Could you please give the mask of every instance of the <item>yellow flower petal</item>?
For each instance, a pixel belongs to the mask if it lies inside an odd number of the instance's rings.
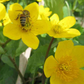
[[[9,38],[13,40],[17,40],[21,38],[21,31],[19,27],[17,26],[19,25],[15,25],[10,23],[6,25],[3,30],[3,34]]]
[[[9,23],[11,23],[11,21],[8,15],[8,13],[6,13],[5,17],[3,19],[3,24],[6,25]]]
[[[0,3],[5,2],[10,0],[0,0]]]
[[[6,11],[6,10],[5,6],[1,3],[0,4],[0,20],[1,20],[5,17]]]
[[[53,73],[54,71],[55,73],[56,63],[57,63],[54,57],[52,55],[48,57],[45,62],[44,67],[44,72],[46,77],[50,77]]]
[[[50,79],[50,84],[84,84],[84,70],[81,70],[80,68],[80,72],[78,78],[76,78],[69,82],[66,82],[62,80],[57,77],[57,74],[54,73],[54,75],[53,73]]]
[[[59,21],[59,16],[57,14],[53,14],[50,18],[51,23],[54,25],[56,25]]]
[[[81,46],[77,45],[79,46],[74,46],[72,53],[69,55],[73,56],[74,59],[77,59],[78,65],[79,63],[80,68],[83,67],[84,67],[84,46]]]
[[[49,32],[48,30],[48,34],[52,37],[57,38],[71,38],[81,35],[81,34],[77,29],[71,28],[73,29],[68,29],[64,31],[62,30],[59,32],[57,32],[53,29],[52,28]]]
[[[39,40],[38,39],[35,35],[30,32],[26,32],[28,33],[24,32],[22,35],[22,40],[27,46],[32,48],[35,49],[37,48],[39,44]]]
[[[84,84],[84,70],[82,70],[81,68],[79,72],[81,73],[79,74],[80,75],[79,78],[76,80],[79,81],[78,84]],[[84,62],[84,61],[83,61]],[[78,79],[79,79],[79,80]]]
[[[59,22],[59,25],[63,26],[61,27],[65,29],[72,27],[76,22],[76,19],[72,16],[67,16],[69,17],[66,17]]]
[[[41,2],[43,0],[38,0],[36,1]]]
[[[37,34],[41,34],[45,33],[50,30],[51,26],[51,23],[49,21],[45,20],[37,20],[37,21],[33,23],[33,28],[31,28],[31,30],[33,33],[37,35]]]
[[[80,69],[79,72],[78,78],[77,78],[72,81],[68,83],[63,83],[66,84],[84,84],[84,70]]]
[[[67,35],[70,34],[72,39],[73,36],[74,37],[81,35],[81,33],[76,29],[71,28],[71,30],[70,28],[67,32]]]
[[[63,83],[63,81],[58,78],[56,73],[53,73],[51,77],[50,78],[50,84],[65,84],[67,83]]]
[[[70,40],[65,40],[67,41],[63,41],[59,42],[57,49],[55,53],[55,58],[58,59],[64,56],[69,56],[72,51],[72,50],[74,46],[73,42]]]
[[[27,6],[26,6],[24,10],[28,10],[30,14],[30,16],[33,20],[37,20],[39,12],[39,8],[37,3],[35,2],[33,3],[32,3]]]
[[[45,8],[44,8],[46,16],[50,16],[52,12],[53,11],[48,11],[51,9],[47,7]]]
[[[20,20],[18,19],[16,20],[17,17],[21,14],[22,14],[23,9],[21,5],[17,3],[13,3],[15,4],[10,5],[10,8],[8,12],[9,16],[11,20],[14,24],[20,24]]]
[[[43,5],[40,5],[39,7],[39,11],[40,15],[39,15],[38,19],[49,20],[48,16],[53,12],[49,11],[50,10],[47,6],[45,9]]]

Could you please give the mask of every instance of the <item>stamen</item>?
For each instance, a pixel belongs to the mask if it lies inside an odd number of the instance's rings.
[[[65,81],[68,82],[69,82],[78,77],[79,73],[79,68],[77,64],[77,61],[76,60],[72,60],[71,56],[66,56],[64,57],[63,57],[58,60],[59,62],[58,66],[56,70],[57,75],[60,79]]]

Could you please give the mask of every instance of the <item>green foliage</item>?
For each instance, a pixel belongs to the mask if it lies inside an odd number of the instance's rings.
[[[17,76],[17,72],[13,69],[6,65],[3,65],[2,69],[0,66],[0,84],[15,84],[15,83]]]
[[[83,34],[80,36],[79,36],[78,40],[81,45],[84,45],[84,31]]]
[[[3,34],[3,26],[0,26],[0,44],[5,42],[7,39]]]
[[[57,13],[58,14],[60,19],[64,18],[63,17],[63,12],[64,0],[44,0],[45,6],[51,8],[49,9],[53,12],[51,13]]]
[[[19,65],[19,57],[21,53],[25,52],[25,50],[29,47],[27,46],[23,43],[21,39],[19,40],[11,40],[3,35],[3,27],[5,26],[0,26],[0,84],[15,84],[16,82],[17,77],[18,73],[17,73],[13,64],[10,60],[8,56],[12,56],[11,57],[15,62],[17,65],[18,67]],[[52,12],[52,14],[56,13],[58,14],[60,19],[62,19],[63,18],[71,15],[77,18],[78,18],[76,23],[72,28],[78,29],[81,33],[81,35],[72,39],[71,37],[70,41],[71,39],[74,43],[74,45],[84,45],[84,26],[82,24],[84,23],[83,19],[84,21],[84,0],[44,0],[44,5],[45,7],[49,7]],[[25,80],[27,80],[28,82],[29,79],[33,81],[32,84],[38,84],[38,83],[35,83],[35,80],[40,80],[41,82],[41,77],[39,77],[36,79],[37,75],[38,72],[42,74],[43,70],[44,60],[45,62],[45,56],[50,42],[52,38],[53,37],[51,37],[46,34],[41,34],[43,35],[38,35],[38,38],[40,41],[39,47],[35,50],[32,50],[32,52],[29,59],[28,58],[28,62],[25,77],[24,75]],[[6,7],[8,13],[9,7],[10,5],[14,3],[18,3],[16,2],[18,1],[19,3],[23,8],[30,3],[35,2],[36,0],[10,0],[10,1],[3,3]],[[53,42],[50,50],[48,56],[53,55],[54,55],[55,52],[59,41],[68,40],[65,38],[57,38],[59,39],[54,39],[54,42]],[[49,84],[49,79],[47,79],[46,84]],[[31,84],[31,81],[29,81],[28,84]],[[83,68],[80,68],[84,70],[84,66]],[[40,83],[39,84],[42,84],[42,82]]]
[[[43,45],[45,46],[41,46],[36,50],[35,50],[34,54],[31,54],[33,55],[29,58],[28,62],[28,66],[26,71],[28,72],[29,70],[31,73],[35,73],[36,70],[41,66],[43,66],[45,58],[46,52],[48,48],[48,45]],[[49,55],[53,55],[54,53],[52,49],[51,49],[49,53]]]
[[[4,49],[0,46],[0,54],[4,54],[5,53]]]

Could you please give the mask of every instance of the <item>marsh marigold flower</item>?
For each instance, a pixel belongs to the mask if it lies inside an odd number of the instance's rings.
[[[51,23],[52,25],[51,30],[47,32],[51,37],[58,38],[72,38],[80,35],[80,33],[77,29],[71,28],[69,27],[72,27],[76,22],[75,18],[72,16],[68,16],[63,19],[59,21],[59,18],[57,14],[53,14],[50,18]]]
[[[40,16],[39,14],[39,19],[49,20],[49,18],[48,18],[51,14],[52,12],[48,10],[50,10],[47,6],[45,9],[43,5],[40,5],[39,8],[39,12]]]
[[[38,4],[34,2],[35,3],[32,3],[27,6],[23,9],[21,5],[17,3],[15,3],[10,6],[10,10],[8,12],[10,18],[12,22],[12,23],[7,24],[4,28],[3,30],[3,34],[11,39],[16,40],[20,39],[21,37],[22,39],[22,40],[27,46],[32,48],[35,49],[37,48],[39,44],[39,40],[36,35],[45,33],[49,30],[50,26],[49,28],[50,25],[49,24],[50,22],[46,20],[37,20],[38,18],[39,13],[39,9]]]
[[[0,4],[0,21],[5,17],[6,11],[6,10],[5,6],[1,3]]]
[[[44,71],[45,75],[47,78],[50,77],[50,84],[84,84],[84,70],[81,69],[81,67],[84,67],[84,46],[76,45],[75,47],[73,43],[71,40],[67,40],[65,41],[59,42],[57,49],[55,53],[55,59],[52,55],[47,58],[44,65]]]

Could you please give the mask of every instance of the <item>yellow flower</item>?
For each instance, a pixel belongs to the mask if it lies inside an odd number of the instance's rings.
[[[6,11],[6,10],[5,6],[1,3],[0,4],[0,21],[5,17]]]
[[[67,40],[65,41],[59,42],[57,49],[55,53],[55,59],[52,55],[47,58],[44,65],[44,71],[45,75],[47,78],[50,77],[50,84],[84,84],[84,70],[81,69],[81,67],[84,67],[84,46],[79,46],[81,45],[74,46],[73,42],[71,40]]]
[[[4,26],[8,24],[9,23],[11,23],[11,21],[8,15],[8,14],[7,12],[4,18],[3,17],[3,22]],[[2,26],[2,23],[0,23],[0,26]]]
[[[50,25],[49,24],[50,22],[46,20],[37,20],[39,13],[39,8],[38,4],[34,2],[35,3],[32,3],[27,6],[23,9],[21,5],[17,3],[15,3],[10,6],[10,10],[8,11],[10,19],[11,19],[12,23],[7,24],[4,28],[3,30],[3,34],[9,38],[14,40],[18,40],[18,39],[22,38],[22,41],[28,46],[34,49],[35,49],[37,48],[39,44],[39,40],[36,35],[45,33],[49,30],[50,26],[49,28]]]
[[[36,1],[41,2],[43,0],[38,0]]]
[[[76,22],[75,18],[72,16],[68,16],[63,19],[60,21],[59,22],[59,18],[57,14],[53,14],[50,18],[50,19],[52,26],[50,31],[48,31],[48,33],[51,37],[58,38],[72,38],[80,35],[80,33],[77,29],[71,28],[69,27],[72,27]],[[70,28],[70,29],[69,30],[69,28]]]
[[[52,12],[48,10],[50,10],[47,6],[45,9],[43,5],[40,5],[39,8],[39,14],[40,12],[39,19],[41,19],[48,20],[48,16],[50,16]]]
[[[10,0],[0,0],[1,4],[3,2],[9,1]]]

